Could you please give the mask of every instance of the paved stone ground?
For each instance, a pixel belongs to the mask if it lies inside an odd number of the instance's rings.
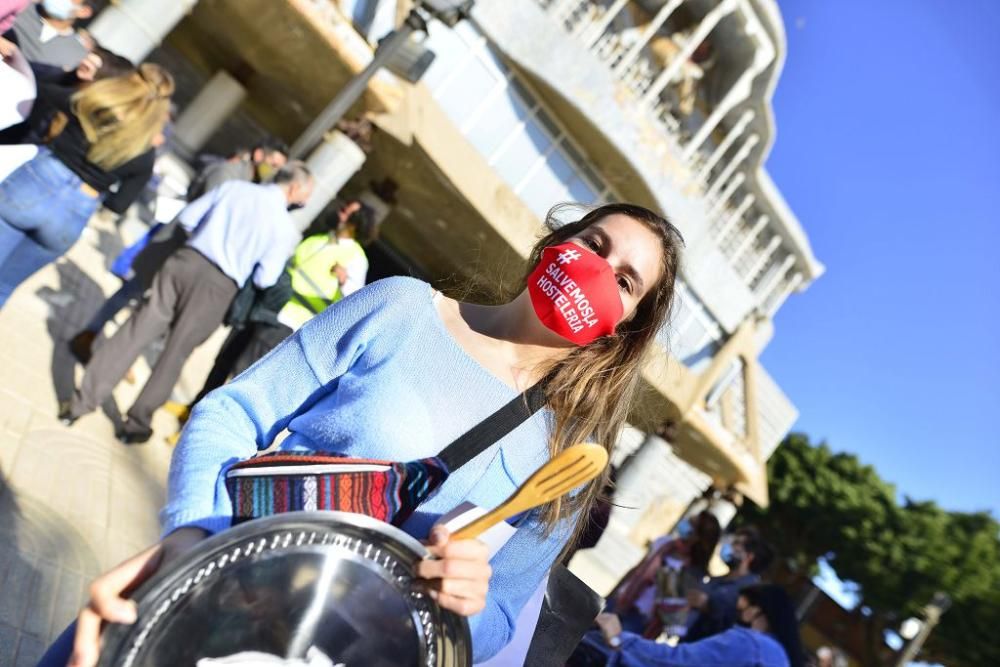
[[[83,602],[87,583],[96,575],[154,541],[158,535],[157,512],[163,503],[166,473],[171,451],[164,438],[176,429],[176,421],[161,410],[154,418],[155,437],[145,445],[125,446],[115,440],[113,422],[100,411],[79,420],[71,429],[56,421],[58,401],[69,396],[83,372],[70,355],[66,343],[94,313],[103,298],[121,284],[106,269],[127,240],[135,239],[144,229],[136,219],[128,219],[121,229],[97,216],[85,231],[83,237],[64,258],[35,275],[18,289],[0,312],[0,666],[33,666],[50,641],[67,625]],[[175,392],[177,398],[188,399],[197,391],[226,332],[220,330],[193,355]],[[136,384],[121,383],[115,393],[116,404],[126,410],[148,376],[148,364],[141,358],[135,367]],[[109,403],[104,409],[113,416],[117,408]]]

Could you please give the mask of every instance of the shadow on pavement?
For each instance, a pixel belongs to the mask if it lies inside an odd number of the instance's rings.
[[[70,351],[68,341],[79,332],[103,303],[105,296],[101,287],[71,260],[65,259],[55,264],[59,280],[59,288],[42,287],[36,294],[50,306],[46,324],[53,343],[53,354],[50,368],[56,397],[59,402],[69,401],[75,389],[75,368],[77,361]],[[121,413],[112,395],[101,406],[102,411],[113,423],[117,430],[122,423]]]
[[[19,527],[24,520],[16,499],[6,480],[4,473],[0,469],[0,593],[0,665],[34,665],[44,649],[44,638],[25,632],[33,594],[34,583],[39,577],[39,573],[30,562],[21,556],[18,540]]]
[[[93,245],[103,257],[105,269],[110,272],[112,266],[115,260],[125,247],[120,234],[116,228],[114,231],[102,228],[95,228],[97,235],[96,243]]]

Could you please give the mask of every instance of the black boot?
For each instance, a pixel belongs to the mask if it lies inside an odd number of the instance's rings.
[[[92,346],[98,334],[88,330],[84,330],[75,335],[69,342],[70,349],[73,355],[81,364],[86,365],[90,361],[92,354]]]
[[[141,444],[149,441],[153,433],[152,429],[140,429],[134,426],[130,421],[126,421],[124,425],[116,433],[117,439],[122,443],[127,445],[136,444]]]
[[[59,411],[57,417],[62,424],[66,426],[72,426],[79,417],[73,415],[71,408],[71,401],[61,401],[59,404]]]

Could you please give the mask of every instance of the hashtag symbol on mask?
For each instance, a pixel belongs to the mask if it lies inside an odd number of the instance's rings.
[[[557,260],[560,265],[564,265],[576,260],[580,258],[581,256],[580,252],[575,250],[566,250],[557,255]]]

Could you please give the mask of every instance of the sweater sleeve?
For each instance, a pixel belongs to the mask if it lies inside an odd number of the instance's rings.
[[[759,665],[759,649],[748,631],[730,630],[693,643],[682,643],[675,646],[671,646],[637,636],[631,633],[622,633],[622,645],[608,663],[608,667],[735,667],[741,665]]]
[[[155,152],[150,149],[114,172],[119,176],[118,189],[106,197],[103,203],[105,208],[119,214],[123,213],[134,203],[153,175],[155,160]]]
[[[267,448],[295,417],[309,410],[318,400],[336,389],[337,381],[361,356],[372,339],[399,328],[391,320],[402,315],[420,289],[430,289],[423,283],[412,279],[394,278],[378,282],[327,309],[232,382],[212,392],[196,405],[173,455],[168,478],[167,502],[161,514],[164,535],[184,526],[198,526],[213,534],[230,526],[231,510],[223,474],[231,465],[251,457],[259,450]]]
[[[473,651],[474,662],[478,663],[494,656],[513,639],[515,622],[522,608],[541,583],[569,538],[574,522],[571,518],[560,522],[549,536],[544,536],[541,527],[534,521],[520,527],[511,539],[497,554],[491,563],[493,570],[485,607],[483,611],[469,619],[471,633],[474,638]]]

